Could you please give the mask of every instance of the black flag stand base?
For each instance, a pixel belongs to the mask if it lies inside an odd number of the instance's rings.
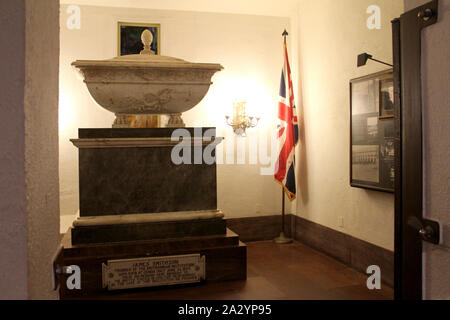
[[[293,242],[293,239],[286,237],[284,231],[285,231],[284,226],[285,228],[285,193],[283,187],[282,188],[282,219],[281,223],[282,223],[280,236],[274,239],[273,241],[277,244],[288,244]]]

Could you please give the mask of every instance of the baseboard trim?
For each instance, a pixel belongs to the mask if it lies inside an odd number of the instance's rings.
[[[365,273],[368,266],[373,265],[380,266],[382,282],[392,287],[394,284],[394,252],[380,247],[362,240],[294,215],[288,214],[285,219],[285,229],[287,236],[292,237],[296,240],[332,257],[350,267],[361,272]],[[273,239],[279,235],[281,222],[281,216],[277,215],[275,216],[266,216],[246,218],[237,218],[227,219],[227,226],[240,236],[242,242],[269,240]]]
[[[272,240],[280,235],[281,215],[274,215],[270,216],[251,217],[243,218],[236,218],[226,219],[228,228],[229,228],[239,235],[241,241],[245,242],[269,240]],[[291,237],[293,228],[292,225],[292,215],[288,214],[285,218],[285,231],[287,236]]]

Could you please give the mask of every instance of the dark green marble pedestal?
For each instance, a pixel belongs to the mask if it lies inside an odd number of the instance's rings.
[[[153,128],[151,129],[79,129],[79,138],[71,140],[79,150],[79,167],[80,221],[76,221],[71,232],[73,244],[79,244],[173,238],[226,234],[226,224],[223,218],[223,214],[191,219],[172,218],[143,221],[140,217],[146,215],[184,212],[187,216],[191,213],[217,210],[216,163],[206,161],[203,156],[207,151],[214,156],[215,146],[222,140],[215,137],[215,128],[177,128]],[[185,147],[177,155],[190,154],[180,163],[174,160],[174,149],[182,141],[186,141]],[[111,223],[114,216],[126,217],[133,214],[137,218]],[[98,219],[107,218],[104,222],[89,224],[87,218]]]
[[[194,156],[196,152],[203,154],[204,149],[212,142],[202,140],[204,131],[216,132],[214,128],[182,128],[183,132],[189,134],[192,139],[191,144],[186,150],[190,155],[190,163],[175,164],[172,159],[172,151],[179,142],[175,136],[172,141],[172,135],[175,129],[169,128],[153,128],[151,129],[79,129],[79,139],[71,140],[79,149],[79,191],[80,217],[97,216],[185,211],[212,210],[217,210],[216,163],[208,164],[204,162],[194,164]],[[214,140],[213,147],[220,140]],[[194,137],[198,143],[195,144]]]

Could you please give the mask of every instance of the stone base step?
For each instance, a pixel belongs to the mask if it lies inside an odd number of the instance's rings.
[[[226,221],[222,218],[212,218],[214,219],[175,221],[135,223],[131,223],[104,225],[82,226],[76,226],[71,229],[72,245],[85,244],[130,241],[136,241],[175,238],[194,237],[226,234]]]
[[[239,236],[227,228],[226,234],[220,235],[171,239],[109,243],[72,245],[71,232],[67,232],[62,240],[63,250],[63,266],[77,265],[80,269],[81,275],[81,289],[68,290],[66,280],[71,275],[64,275],[59,277],[61,299],[82,298],[92,298],[96,296],[115,295],[118,291],[109,291],[102,286],[102,265],[109,260],[172,256],[190,254],[199,254],[205,257],[206,278],[203,282],[208,282],[238,280],[245,280],[247,272],[246,267],[247,260],[246,253],[246,245],[239,241]],[[146,289],[126,289],[127,292],[141,291]]]

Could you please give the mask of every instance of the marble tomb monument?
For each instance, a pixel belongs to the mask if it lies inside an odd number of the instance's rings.
[[[213,74],[223,68],[218,64],[192,63],[179,59],[154,55],[148,50],[152,35],[144,31],[142,38],[145,49],[138,55],[124,56],[102,61],[77,61],[73,63],[82,73],[90,93],[100,106],[116,114],[116,119],[111,128],[79,129],[78,138],[70,140],[79,150],[79,200],[80,216],[63,238],[63,257],[59,263],[65,266],[78,265],[81,271],[81,290],[70,290],[64,285],[68,275],[59,278],[62,298],[104,295],[114,290],[207,281],[242,280],[246,278],[246,248],[237,235],[227,228],[223,212],[217,208],[217,192],[216,163],[185,163],[177,164],[172,161],[173,148],[183,142],[186,149],[192,156],[197,152],[203,153],[207,147],[214,155],[214,148],[222,139],[215,136],[215,128],[186,128],[181,118],[181,113],[192,108],[201,101],[210,87]],[[166,114],[170,117],[166,128],[129,128],[127,116],[137,114]],[[176,130],[182,128],[193,138],[172,137]]]

